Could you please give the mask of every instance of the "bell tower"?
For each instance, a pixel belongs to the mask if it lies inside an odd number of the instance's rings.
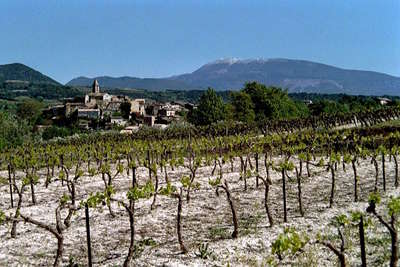
[[[100,93],[100,89],[99,84],[97,80],[98,79],[95,79],[92,86],[92,93]]]

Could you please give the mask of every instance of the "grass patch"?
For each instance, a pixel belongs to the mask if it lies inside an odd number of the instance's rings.
[[[139,241],[138,240],[134,246],[134,253],[133,258],[139,258],[144,250],[146,246],[154,247],[157,245],[156,241],[151,238],[146,238]]]
[[[258,231],[258,226],[261,221],[262,217],[262,214],[258,212],[257,213],[248,215],[239,219],[239,232],[244,235],[253,234],[257,233]]]
[[[231,235],[225,227],[218,226],[214,226],[209,228],[209,238],[212,240],[227,239],[231,237]]]

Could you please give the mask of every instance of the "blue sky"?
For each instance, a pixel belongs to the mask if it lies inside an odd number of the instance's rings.
[[[159,0],[127,1],[41,0],[1,0],[0,5],[0,64],[20,62],[30,66],[64,83],[77,76],[87,76],[92,77],[101,75],[147,77],[163,77],[193,71],[205,63],[226,57],[249,58],[286,58],[311,60],[346,68],[380,71],[400,77],[400,0],[358,0],[334,1],[328,0],[248,1],[219,1],[193,0],[177,1]]]

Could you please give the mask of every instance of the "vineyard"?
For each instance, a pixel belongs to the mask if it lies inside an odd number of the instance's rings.
[[[150,131],[131,136],[112,134],[85,136],[26,146],[1,152],[0,159],[0,265],[109,266],[289,266],[367,266],[398,265],[398,237],[397,226],[400,213],[399,169],[400,127],[381,123],[399,119],[398,109],[392,108],[369,113],[269,122],[262,125],[220,125],[201,128],[190,127],[162,132]]]

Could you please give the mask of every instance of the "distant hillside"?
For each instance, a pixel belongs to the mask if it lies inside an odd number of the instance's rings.
[[[21,82],[44,83],[49,84],[60,85],[60,83],[41,73],[29,67],[19,63],[0,65],[0,82],[10,81],[11,82],[17,82],[15,83]]]
[[[106,77],[97,77],[101,86],[113,88],[138,88],[152,90],[158,90],[173,89],[177,90],[200,89],[204,89],[211,86],[217,90],[237,90],[243,87],[244,83],[250,81],[257,81],[264,84],[277,86],[286,88],[291,92],[305,92],[312,93],[333,94],[342,93],[356,95],[400,95],[400,78],[381,73],[371,71],[349,70],[339,68],[323,64],[302,60],[278,59],[241,60],[235,59],[228,59],[224,60],[220,60],[204,65],[197,70],[191,73],[166,78],[154,79],[145,79],[125,77],[118,78]],[[79,86],[86,86],[90,85],[93,79],[81,77],[72,80],[66,85]]]
[[[121,77],[115,78],[113,77],[103,76],[94,78],[80,77],[76,78],[67,83],[66,85],[71,86],[88,86],[92,85],[94,79],[98,80],[101,87],[110,88],[119,88],[121,89],[126,88],[141,89],[154,90],[152,91],[159,90],[173,89],[178,90],[187,90],[192,88],[185,83],[178,80],[167,79],[147,78]]]

